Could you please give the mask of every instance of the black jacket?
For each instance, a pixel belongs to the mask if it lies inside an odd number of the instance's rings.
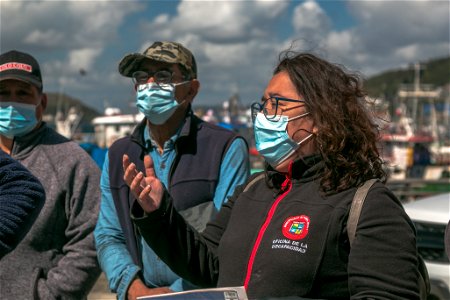
[[[320,162],[315,156],[304,161],[299,161],[294,164],[291,177],[269,172],[268,180],[258,180],[244,193],[244,186],[237,188],[233,196],[201,235],[187,226],[174,209],[168,193],[160,209],[147,216],[143,216],[140,206],[135,202],[132,211],[134,220],[146,241],[167,264],[181,276],[198,285],[205,286],[236,286],[245,285],[250,298],[294,296],[317,299],[418,299],[417,275],[417,257],[414,227],[396,197],[382,184],[378,182],[369,191],[359,221],[355,240],[350,251],[346,228],[349,209],[356,187],[330,196],[323,196],[319,191]]]

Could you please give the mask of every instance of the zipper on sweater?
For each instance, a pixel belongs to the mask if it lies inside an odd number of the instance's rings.
[[[244,286],[247,291],[248,285],[250,280],[253,266],[257,252],[261,242],[266,230],[270,223],[278,205],[285,196],[291,191],[292,185],[291,177],[290,176],[285,179],[282,185],[282,189],[284,192],[279,196],[276,199],[269,211],[266,217],[265,221],[260,229],[256,240],[251,252],[247,268],[247,271],[244,283]]]

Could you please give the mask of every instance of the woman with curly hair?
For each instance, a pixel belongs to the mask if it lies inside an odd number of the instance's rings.
[[[179,275],[200,286],[245,286],[249,298],[284,297],[297,297],[318,299],[419,299],[416,241],[414,227],[399,201],[384,184],[386,177],[377,147],[378,130],[364,104],[365,96],[359,78],[342,67],[328,62],[314,55],[290,52],[283,53],[260,102],[252,105],[256,146],[266,162],[265,172],[254,174],[245,185],[238,187],[218,215],[201,234],[191,228],[175,210],[171,198],[154,174],[151,158],[145,158],[146,173],[136,172],[136,166],[124,155],[125,180],[136,197],[131,213],[134,221],[146,241],[165,262]],[[369,191],[360,215],[355,238],[351,246],[346,227],[350,208],[356,189],[372,177],[379,179]]]

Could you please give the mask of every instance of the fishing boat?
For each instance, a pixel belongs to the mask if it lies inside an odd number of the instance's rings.
[[[388,183],[401,200],[412,200],[437,193],[450,191],[450,138],[448,130],[449,126],[448,114],[450,98],[443,93],[443,89],[434,88],[430,85],[420,84],[420,65],[415,63],[415,80],[413,85],[403,85],[399,88],[395,102],[399,104],[394,111],[394,119],[382,128],[380,140],[381,154],[390,174]],[[443,111],[438,111],[435,103],[442,103],[443,98],[446,104]]]
[[[143,120],[144,116],[142,113],[130,114],[123,114],[119,108],[110,107],[106,108],[103,116],[97,117],[92,120],[92,124],[94,128],[95,141],[96,145],[102,148],[109,148],[114,141],[121,137],[126,136],[131,134],[134,128],[139,122]]]

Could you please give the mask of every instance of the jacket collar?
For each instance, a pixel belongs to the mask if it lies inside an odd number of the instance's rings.
[[[152,147],[151,144],[147,145],[144,136],[144,132],[147,127],[147,118],[144,118],[135,128],[131,135],[131,140],[139,144],[142,148],[149,149]],[[186,114],[185,121],[184,121],[176,143],[177,144],[181,142],[185,137],[189,137],[193,131],[192,127],[195,119],[197,119],[193,113],[191,108],[189,108]]]
[[[281,173],[274,170],[270,165],[266,164],[267,175],[275,186],[281,186],[282,182],[287,179],[286,178],[294,180],[298,182],[308,182],[320,177],[323,170],[324,162],[319,154],[315,154],[298,159],[290,164],[288,173]]]
[[[320,174],[323,169],[324,163],[319,154],[315,154],[306,157],[300,158],[293,162],[292,167],[292,175],[291,175],[293,179],[301,180],[305,179],[309,180],[317,178]]]
[[[49,129],[46,122],[41,122],[39,128],[33,130],[29,133],[21,137],[15,137],[14,140],[12,149],[11,154],[17,159],[22,159],[28,156],[28,155],[37,145],[41,143],[43,137],[45,132]]]

